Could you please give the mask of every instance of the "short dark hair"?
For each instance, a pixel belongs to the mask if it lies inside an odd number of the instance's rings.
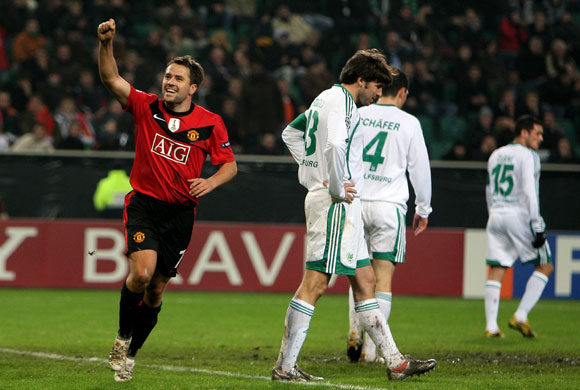
[[[515,126],[515,135],[516,137],[520,135],[521,131],[521,130],[525,130],[529,131],[533,130],[535,124],[541,125],[542,123],[539,119],[531,115],[525,114],[527,115],[521,115],[521,116],[517,118]]]
[[[391,67],[392,81],[390,85],[383,87],[382,92],[382,96],[388,97],[395,97],[398,92],[401,88],[409,89],[409,81],[405,73],[398,68],[394,67]]]
[[[390,85],[392,78],[391,71],[384,55],[377,49],[366,49],[364,50],[358,50],[346,63],[342,69],[339,78],[339,82],[345,84],[353,84],[357,81],[359,77],[368,82],[373,81],[381,83],[385,86]]]
[[[189,55],[184,55],[186,56],[181,56],[173,58],[172,60],[168,62],[167,66],[174,64],[182,65],[189,69],[190,77],[191,84],[201,85],[204,79],[204,71],[202,66]]]

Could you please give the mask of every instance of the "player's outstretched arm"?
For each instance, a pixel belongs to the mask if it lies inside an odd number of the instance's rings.
[[[223,164],[214,175],[208,178],[201,178],[187,179],[190,184],[190,195],[194,197],[201,197],[212,191],[216,188],[228,182],[236,176],[237,172],[237,165],[235,161],[231,161]]]
[[[113,53],[113,40],[116,30],[116,25],[114,19],[110,19],[102,23],[98,26],[97,33],[99,43],[98,64],[100,77],[104,85],[121,104],[124,108],[127,104],[131,88],[130,84],[119,75],[118,68]]]

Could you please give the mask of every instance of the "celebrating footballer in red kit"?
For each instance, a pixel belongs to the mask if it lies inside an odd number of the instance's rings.
[[[162,84],[163,99],[136,89],[120,76],[113,53],[113,40],[116,30],[115,20],[111,19],[98,25],[99,55],[99,72],[102,81],[109,91],[133,117],[135,122],[135,158],[130,179],[133,190],[125,197],[124,221],[130,272],[121,290],[118,332],[109,356],[109,363],[114,372],[115,381],[122,382],[132,380],[135,363],[135,356],[156,324],[162,304],[162,295],[170,278],[175,276],[191,238],[198,199],[231,180],[237,174],[237,167],[222,117],[192,103],[192,97],[204,78],[203,68],[190,56],[177,57],[168,62]],[[213,176],[200,178],[203,165],[208,155],[212,164],[221,166]]]

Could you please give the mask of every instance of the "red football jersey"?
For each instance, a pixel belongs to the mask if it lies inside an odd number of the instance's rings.
[[[208,154],[212,164],[216,165],[234,161],[234,157],[224,123],[220,116],[194,104],[189,111],[181,113],[174,112],[164,107],[163,100],[153,94],[142,92],[132,87],[125,110],[132,114],[135,124],[135,158],[130,178],[131,185],[136,191],[166,202],[183,205],[197,204],[198,200],[189,195],[190,183],[186,180],[200,177],[202,168]]]

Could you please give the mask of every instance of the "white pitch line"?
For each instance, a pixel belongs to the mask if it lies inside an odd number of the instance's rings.
[[[175,372],[188,372],[199,373],[223,376],[239,378],[263,380],[271,381],[270,377],[223,371],[178,366],[151,364],[139,364],[139,366],[149,368]],[[4,348],[0,348],[0,352],[8,353],[45,359],[64,361],[86,362],[97,363],[108,363],[107,359],[95,357],[78,357],[62,355],[53,353],[43,352],[26,351]],[[386,390],[386,388],[378,388],[353,385],[333,384],[325,381],[323,382],[290,382],[299,385],[310,386],[327,387],[346,390]]]

